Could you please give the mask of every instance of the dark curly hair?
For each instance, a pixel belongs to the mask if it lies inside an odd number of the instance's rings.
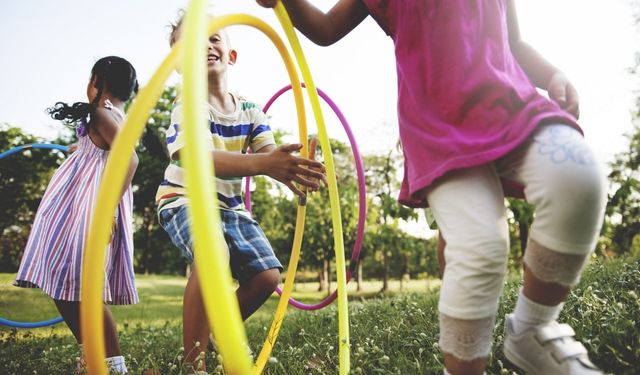
[[[96,97],[92,103],[82,102],[76,102],[71,105],[61,102],[57,102],[53,107],[46,109],[53,119],[60,120],[66,124],[73,125],[79,130],[79,133],[86,131],[91,122],[91,116],[94,112],[104,90],[107,88],[109,93],[121,100],[126,101],[130,99],[132,95],[138,91],[138,84],[136,72],[133,66],[126,60],[120,57],[114,56],[108,56],[100,59],[95,63],[91,71],[91,79],[95,79],[95,85],[98,91]]]

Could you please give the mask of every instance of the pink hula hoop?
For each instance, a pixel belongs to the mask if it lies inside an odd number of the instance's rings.
[[[366,189],[365,178],[362,160],[353,134],[349,125],[346,119],[338,107],[329,96],[317,87],[318,95],[326,102],[338,118],[342,125],[347,135],[353,154],[355,162],[358,182],[359,203],[357,233],[352,253],[350,264],[346,274],[347,278],[347,283],[351,280],[358,262],[363,240],[366,215]],[[289,304],[299,309],[311,311],[320,309],[332,303],[337,298],[337,290],[334,290],[328,297],[316,304],[306,304],[296,300],[293,298],[289,298]],[[264,106],[262,110],[266,113],[273,103],[284,93],[292,89],[292,85],[287,85],[275,93]],[[246,177],[245,184],[245,204],[248,211],[252,211],[251,202],[250,179]],[[283,293],[279,286],[276,290],[279,295]],[[301,87],[305,87],[304,82]]]

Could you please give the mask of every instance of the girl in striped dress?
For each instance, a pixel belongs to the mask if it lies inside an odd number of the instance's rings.
[[[93,67],[87,90],[88,103],[79,102],[69,105],[59,102],[49,109],[51,116],[68,124],[75,124],[79,139],[76,149],[54,174],[46,190],[37,212],[16,279],[14,284],[21,287],[40,288],[53,299],[57,308],[80,345],[81,342],[79,310],[81,290],[81,269],[85,244],[96,199],[111,144],[124,120],[124,104],[138,90],[135,68],[121,57],[109,56],[98,60]],[[107,304],[134,304],[138,302],[133,269],[132,202],[131,182],[138,163],[137,155],[133,152],[125,184],[121,187],[122,197],[115,212],[111,239],[106,251],[104,299]],[[107,364],[112,373],[127,373],[119,346],[116,323],[106,305],[104,305]]]

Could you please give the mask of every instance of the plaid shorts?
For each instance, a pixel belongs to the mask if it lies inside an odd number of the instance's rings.
[[[229,252],[232,275],[242,285],[259,273],[274,268],[283,269],[264,233],[256,221],[240,213],[220,209],[223,233]],[[169,235],[172,241],[180,250],[183,256],[189,263],[193,263],[193,242],[189,226],[190,220],[187,213],[186,204],[182,206],[163,210],[159,213],[160,224]]]

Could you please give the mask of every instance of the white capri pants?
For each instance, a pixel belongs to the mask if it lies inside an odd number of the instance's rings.
[[[535,216],[529,238],[550,250],[565,254],[586,255],[594,249],[601,228],[606,200],[605,178],[593,154],[578,131],[565,124],[542,125],[526,142],[500,160],[486,165],[454,171],[437,180],[426,192],[428,201],[446,243],[445,257],[446,264],[439,304],[440,312],[450,317],[467,320],[495,316],[505,277],[509,244],[509,236],[504,197],[500,179],[502,177],[524,184],[526,200],[535,207]]]

